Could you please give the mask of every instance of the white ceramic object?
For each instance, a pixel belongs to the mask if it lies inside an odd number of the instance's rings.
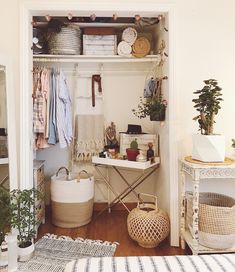
[[[18,261],[21,262],[25,262],[29,260],[31,257],[32,259],[33,253],[34,255],[35,246],[33,242],[32,243],[29,247],[23,248],[18,247]]]
[[[17,264],[18,252],[17,239],[17,235],[12,233],[9,233],[6,237],[6,239],[8,247],[8,272],[13,272],[17,271],[18,266]]]
[[[144,154],[143,150],[139,150],[139,155],[137,155],[136,160],[138,162],[146,162],[147,160],[146,156]]]
[[[198,160],[204,162],[223,162],[225,158],[225,137],[221,135],[209,135],[193,134],[192,136],[193,142],[192,160],[193,159]]]

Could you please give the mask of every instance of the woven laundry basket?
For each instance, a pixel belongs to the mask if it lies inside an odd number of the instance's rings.
[[[155,247],[168,236],[169,232],[169,219],[167,213],[159,209],[157,205],[157,198],[152,195],[140,193],[139,196],[139,200],[136,208],[133,209],[129,214],[127,220],[128,233],[133,240],[137,241],[140,246],[148,248],[152,248]],[[150,197],[155,199],[155,203],[149,202],[141,202],[141,195]]]
[[[216,193],[208,192],[204,192],[199,194],[199,243],[204,246],[216,249],[222,249],[233,248],[235,245],[235,199],[231,197],[224,195]],[[186,195],[186,216],[187,224],[192,234],[193,210],[193,196],[192,192],[187,192]]]
[[[84,170],[79,173],[70,173],[70,179],[66,174],[60,173],[51,177],[51,196],[52,218],[52,223],[57,226],[65,228],[72,228],[82,226],[89,223],[92,219],[94,196],[94,177],[90,175]]]
[[[70,26],[67,26],[69,27],[62,27],[60,32],[58,33],[53,33],[50,37],[48,43],[48,47],[50,55],[51,54],[66,55],[70,55],[77,54],[77,55],[81,54],[81,29]]]

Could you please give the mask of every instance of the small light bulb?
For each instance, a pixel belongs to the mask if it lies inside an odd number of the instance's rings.
[[[48,13],[45,17],[48,22],[51,20],[51,17]]]
[[[113,20],[116,21],[118,17],[116,13],[114,13],[113,16]]]
[[[32,20],[31,24],[34,28],[35,27],[38,25],[37,22],[33,21]]]
[[[163,19],[163,15],[159,15],[158,18],[159,22],[160,21]]]
[[[141,18],[140,15],[135,15],[135,21],[138,21],[136,22],[140,21]]]
[[[92,21],[95,21],[96,17],[96,15],[95,14],[91,14],[90,17]]]
[[[70,13],[69,12],[67,17],[70,21],[73,17],[74,16]]]

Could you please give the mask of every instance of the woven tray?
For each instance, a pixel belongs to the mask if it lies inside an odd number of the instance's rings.
[[[224,162],[204,162],[193,159],[192,160],[192,156],[186,156],[184,159],[189,162],[203,165],[212,166],[227,165],[234,164],[235,162],[235,160],[231,158],[225,157],[225,158]]]

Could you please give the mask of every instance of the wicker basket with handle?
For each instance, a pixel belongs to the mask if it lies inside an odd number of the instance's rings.
[[[168,236],[169,232],[169,219],[167,213],[158,208],[157,201],[157,196],[141,193],[138,196],[139,200],[136,208],[133,209],[129,214],[127,220],[128,233],[133,240],[137,241],[139,245],[143,247],[150,248],[155,247]],[[156,202],[144,202],[141,200],[141,196],[145,196],[153,198]]]
[[[235,199],[231,197],[221,194],[209,192],[202,192],[199,196],[199,243],[207,247],[218,249],[222,249],[233,248],[235,245]],[[187,213],[186,211],[187,219],[187,225],[192,233],[193,201],[193,197],[192,192],[187,192],[186,196],[187,204]]]

